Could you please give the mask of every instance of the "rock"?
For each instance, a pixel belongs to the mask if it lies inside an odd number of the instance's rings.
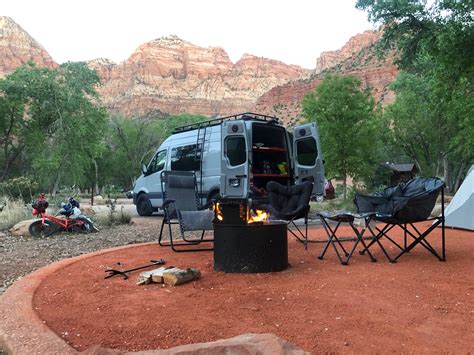
[[[323,53],[315,70],[300,80],[274,87],[258,98],[253,111],[279,117],[287,124],[295,124],[302,116],[301,102],[306,93],[313,90],[318,86],[325,75],[329,73],[335,73],[341,75],[350,75],[358,77],[361,81],[363,90],[369,87],[377,103],[386,106],[394,101],[395,95],[389,88],[389,84],[397,77],[398,71],[393,62],[393,53],[389,53],[386,59],[379,60],[373,45],[380,36],[381,32],[367,31],[351,38],[346,45],[337,51]]]
[[[90,206],[83,207],[82,204],[80,208],[82,214],[89,216],[94,216],[96,213],[92,207]]]
[[[168,271],[172,271],[176,268],[171,268],[161,267],[159,268],[147,271],[141,272],[137,280],[137,285],[139,285],[148,284],[152,282],[157,283],[163,283],[163,273]]]
[[[311,354],[280,338],[273,334],[257,334],[247,333],[231,338],[205,343],[190,344],[176,347],[164,350],[149,350],[140,353],[151,355],[199,355],[244,354],[275,355],[273,354],[286,355],[307,355]],[[80,354],[95,355],[112,355],[135,354],[131,352],[126,352],[94,346]]]
[[[188,282],[197,279],[201,277],[201,273],[199,269],[193,268],[189,268],[184,270],[177,268],[166,270],[163,274],[163,282],[168,285],[173,286]]]
[[[25,220],[18,223],[12,227],[9,231],[10,232],[12,236],[30,236],[28,229],[31,223],[37,220],[38,219],[32,219],[28,220]]]
[[[0,16],[0,78],[29,61],[33,61],[38,66],[52,68],[57,66],[57,65],[52,58],[42,46],[36,41],[25,31],[9,17]]]
[[[103,99],[103,103],[110,110],[131,117],[165,117],[169,114],[177,114],[185,112],[197,113],[210,116],[223,116],[252,110],[258,97],[272,88],[307,74],[310,70],[294,65],[288,65],[279,61],[246,54],[233,65],[224,49],[217,47],[200,47],[174,36],[167,36],[142,44],[127,60],[117,65],[108,60],[100,59],[87,63],[101,75],[102,85],[97,88]]]

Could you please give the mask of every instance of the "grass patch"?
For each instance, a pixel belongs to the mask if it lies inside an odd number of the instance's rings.
[[[5,230],[9,229],[19,222],[29,219],[33,218],[31,214],[31,207],[25,204],[25,202],[21,199],[13,199],[5,197],[0,200],[0,230]]]
[[[99,215],[96,217],[97,221],[100,226],[108,226],[126,224],[130,224],[130,223],[132,219],[132,215],[124,210],[122,205],[122,207],[118,211],[114,209],[110,209],[108,213]]]

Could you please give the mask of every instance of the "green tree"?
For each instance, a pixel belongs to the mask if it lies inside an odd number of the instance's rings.
[[[324,78],[314,91],[307,94],[303,100],[303,112],[308,121],[317,121],[319,126],[323,150],[326,162],[325,169],[328,176],[337,176],[343,179],[343,189],[344,199],[347,195],[347,181],[348,177],[361,180],[368,179],[367,172],[373,170],[375,154],[375,144],[376,136],[374,132],[376,125],[376,118],[374,101],[370,93],[362,91],[360,80],[354,77],[346,76],[329,75]]]
[[[473,105],[474,47],[474,33],[473,18],[474,2],[467,0],[407,1],[358,0],[357,7],[368,11],[369,19],[375,23],[383,23],[384,32],[379,48],[383,51],[395,49],[398,56],[396,63],[403,72],[393,87],[397,94],[395,105],[387,111],[390,125],[395,133],[394,142],[398,145],[403,144],[407,155],[416,161],[423,174],[431,174],[442,175],[450,190],[455,191],[459,185],[462,177],[474,160],[474,109]],[[415,137],[410,131],[421,133]],[[408,142],[401,140],[411,138],[415,140]],[[426,100],[421,100],[417,95],[421,95]]]
[[[0,177],[1,181],[16,175],[29,175],[35,177],[42,187],[54,190],[61,184],[84,183],[87,170],[102,151],[102,137],[107,116],[106,112],[97,102],[98,96],[94,88],[99,82],[98,76],[83,63],[66,63],[55,69],[40,68],[30,62],[0,81],[0,111],[1,115],[0,126],[3,134],[1,142],[3,150],[0,159],[2,169]]]
[[[106,136],[107,153],[105,153],[99,163],[101,179],[101,184],[117,185],[123,188],[128,189],[132,187],[135,179],[140,173],[142,164],[147,164],[156,150],[160,145],[172,132],[178,126],[209,120],[205,116],[186,114],[170,116],[165,119],[131,119],[120,117],[113,117],[109,124]]]

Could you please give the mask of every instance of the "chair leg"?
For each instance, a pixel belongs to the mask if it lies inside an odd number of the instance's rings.
[[[322,260],[330,244],[332,246],[341,264],[346,265],[348,264],[349,254],[344,247],[341,242],[337,237],[336,234],[341,222],[337,222],[336,228],[332,229],[329,224],[326,220],[322,218],[322,223],[325,230],[328,236],[328,240],[322,252],[318,257],[318,259]],[[343,260],[340,254],[338,249],[335,244],[335,242],[338,244],[345,256],[346,260]]]
[[[412,233],[407,229],[407,233],[415,240],[408,245],[406,252],[412,250],[417,244],[421,245],[440,261],[445,261],[444,256],[444,247],[442,244],[442,248],[441,257],[437,252],[426,239],[426,238],[431,232],[435,228],[443,221],[440,217],[435,223],[434,223],[427,229],[422,233],[413,225],[412,226],[413,230],[419,235],[417,236]],[[395,258],[395,261],[402,256],[405,252],[401,251]],[[443,240],[442,243],[443,245]]]

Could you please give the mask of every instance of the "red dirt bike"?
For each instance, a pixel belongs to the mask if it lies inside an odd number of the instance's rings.
[[[42,193],[38,199],[32,205],[33,209],[32,214],[42,219],[33,222],[29,227],[29,234],[36,237],[42,236],[46,237],[58,232],[65,231],[76,233],[85,233],[98,232],[97,228],[89,217],[82,215],[79,209],[79,203],[73,197],[69,198],[69,202],[65,204],[59,213],[65,217],[49,215],[45,212],[49,204]]]

